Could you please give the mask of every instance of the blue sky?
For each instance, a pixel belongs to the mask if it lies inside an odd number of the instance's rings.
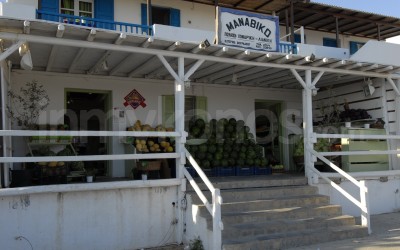
[[[338,6],[345,8],[353,9],[385,15],[391,16],[395,17],[400,18],[400,0],[311,0],[311,2],[321,3]]]

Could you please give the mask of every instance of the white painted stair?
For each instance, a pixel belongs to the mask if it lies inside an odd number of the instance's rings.
[[[280,175],[278,176],[266,176],[210,178],[215,187],[220,188],[223,204],[221,209],[224,226],[222,233],[222,249],[230,250],[284,249],[324,242],[356,237],[362,237],[367,235],[367,228],[355,224],[355,220],[353,216],[342,215],[341,206],[330,204],[328,196],[319,195],[316,187],[307,185],[307,181],[305,177]],[[188,191],[192,198],[192,202],[201,216],[207,220],[208,230],[212,231],[212,221],[210,215],[194,191]],[[210,192],[204,192],[208,197],[210,201]],[[200,184],[202,191],[207,189]]]

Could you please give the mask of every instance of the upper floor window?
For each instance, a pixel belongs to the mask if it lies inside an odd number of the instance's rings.
[[[337,47],[337,40],[332,38],[328,38],[324,37],[323,40],[323,46],[330,47]]]
[[[92,18],[93,16],[93,1],[91,0],[61,0],[60,8],[60,12],[61,14],[65,14],[77,16],[88,17]]]
[[[365,43],[359,42],[350,41],[350,55],[352,55],[358,51]]]
[[[180,27],[180,11],[179,9],[169,8],[164,7],[152,6],[151,10],[152,12],[152,24],[160,24],[173,26],[178,27]],[[141,8],[142,25],[148,25],[147,22],[147,5],[142,3]]]

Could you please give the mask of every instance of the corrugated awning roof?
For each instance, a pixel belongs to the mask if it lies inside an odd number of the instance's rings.
[[[295,0],[294,7],[294,12],[295,18],[294,22],[296,26],[303,26],[307,29],[329,32],[336,32],[336,24],[335,17],[339,18],[339,29],[341,34],[351,35],[375,39],[378,39],[378,25],[379,27],[381,40],[400,35],[400,19],[398,18],[360,11],[354,10],[323,4],[315,3],[311,3],[307,0]],[[279,17],[281,25],[286,25],[286,15],[285,11],[290,9],[290,0],[218,0],[218,6],[238,9],[267,14],[272,14],[274,11]],[[192,2],[214,5],[214,0],[185,0]]]

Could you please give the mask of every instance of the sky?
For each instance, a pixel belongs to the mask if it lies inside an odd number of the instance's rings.
[[[352,9],[375,13],[378,14],[391,16],[395,17],[400,18],[400,0],[311,0],[311,2],[321,3],[326,4]]]

